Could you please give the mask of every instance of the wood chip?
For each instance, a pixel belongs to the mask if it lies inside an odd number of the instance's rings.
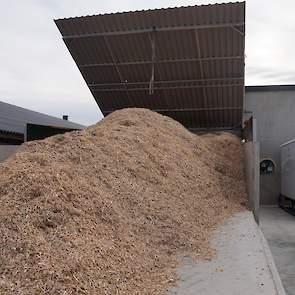
[[[125,109],[113,113],[99,123],[84,130],[55,136],[41,141],[25,143],[18,153],[0,165],[0,294],[111,294],[141,294],[164,294],[167,287],[173,285],[177,277],[175,271],[178,257],[184,255],[199,259],[210,259],[215,252],[208,246],[213,229],[234,213],[245,209],[246,193],[244,177],[242,151],[239,138],[229,133],[208,134],[202,136],[194,135],[172,119],[144,109]]]

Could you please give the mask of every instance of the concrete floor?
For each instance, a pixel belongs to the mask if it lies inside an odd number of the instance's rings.
[[[287,295],[295,295],[295,217],[289,214],[283,210],[277,207],[261,207],[259,215],[260,222],[260,226],[265,237],[268,242],[271,251],[279,273]]]
[[[168,292],[168,295],[215,295],[219,294],[234,295],[285,295],[267,244],[259,228],[255,222],[251,212],[247,211],[237,214],[216,230],[214,237],[212,241],[212,245],[217,251],[217,256],[210,261],[194,261],[187,259],[183,260],[181,265],[178,270],[179,280],[177,286]]]

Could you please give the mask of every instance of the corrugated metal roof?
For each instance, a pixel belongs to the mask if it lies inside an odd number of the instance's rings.
[[[151,109],[172,117],[180,122],[188,128],[233,127],[241,124],[244,92],[245,1],[235,3],[208,5],[108,14],[55,20],[65,43],[99,106],[104,115],[121,108],[130,107],[143,107]]]
[[[31,123],[36,124],[62,127],[77,129],[81,129],[85,126],[64,120],[37,112],[3,102],[0,102],[0,130],[8,132],[11,132],[23,134],[25,133],[25,127],[27,123]]]

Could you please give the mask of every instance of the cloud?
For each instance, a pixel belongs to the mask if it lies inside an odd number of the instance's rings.
[[[246,22],[246,83],[251,85],[268,84],[276,84],[295,83],[294,69],[295,65],[295,61],[291,58],[293,49],[295,42],[293,36],[294,27],[295,23],[292,12],[295,7],[294,1],[287,0],[282,2],[280,1],[261,1],[249,0],[247,5]]]

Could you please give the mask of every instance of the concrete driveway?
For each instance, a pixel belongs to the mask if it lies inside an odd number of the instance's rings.
[[[260,222],[260,226],[264,235],[267,240],[283,284],[287,295],[295,295],[295,217],[286,212],[280,208],[276,207],[270,207],[261,207],[259,215]]]
[[[251,212],[247,211],[237,214],[216,230],[214,237],[212,241],[212,245],[217,251],[217,256],[210,261],[194,261],[187,259],[182,261],[182,265],[178,269],[179,279],[177,286],[168,292],[168,295],[219,295],[223,294],[230,295],[283,295],[285,294],[268,246],[264,237],[256,223]]]

